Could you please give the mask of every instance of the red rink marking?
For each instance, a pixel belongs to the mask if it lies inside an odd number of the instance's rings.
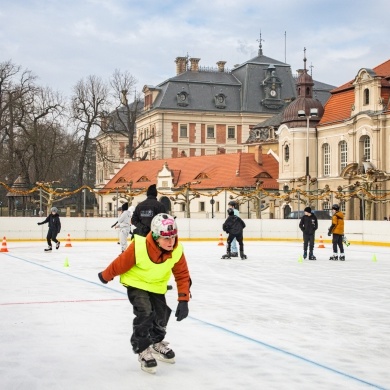
[[[47,304],[68,303],[74,303],[95,302],[99,302],[116,301],[120,301],[127,300],[127,298],[118,298],[114,299],[100,299],[86,300],[88,299],[82,300],[71,300],[51,301],[46,301],[26,302],[16,302],[0,303],[0,306],[16,305],[20,305],[41,304]]]

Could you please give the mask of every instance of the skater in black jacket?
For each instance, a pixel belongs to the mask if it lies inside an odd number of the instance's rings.
[[[166,213],[165,205],[157,200],[157,192],[156,185],[154,184],[149,186],[147,190],[147,199],[139,203],[136,207],[132,216],[132,223],[136,228],[133,233],[142,236],[146,237],[150,230],[151,222],[154,217],[158,214],[162,213]]]
[[[221,258],[231,258],[231,244],[235,237],[239,245],[240,256],[242,260],[248,257],[244,254],[243,235],[243,230],[246,226],[243,220],[239,217],[234,214],[234,210],[231,208],[227,210],[228,214],[228,217],[222,226],[224,231],[229,234],[227,241],[227,253]]]
[[[36,224],[41,225],[47,223],[48,223],[49,227],[49,228],[46,239],[47,239],[48,247],[45,251],[51,251],[52,249],[52,242],[53,240],[56,244],[56,249],[59,249],[60,245],[60,241],[57,240],[57,235],[60,233],[61,229],[61,225],[60,218],[58,213],[58,209],[56,207],[52,207],[51,209],[51,213],[43,222],[39,222]]]
[[[307,257],[307,250],[309,245],[309,260],[317,260],[313,253],[314,248],[315,236],[315,232],[318,228],[318,221],[316,216],[312,212],[311,207],[306,207],[304,210],[304,214],[300,220],[299,227],[303,233],[303,238],[304,242],[303,246],[304,250],[303,257],[305,260]]]

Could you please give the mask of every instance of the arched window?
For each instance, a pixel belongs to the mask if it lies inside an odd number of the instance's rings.
[[[324,144],[322,148],[323,156],[323,172],[324,176],[329,176],[330,174],[330,147],[328,143]]]
[[[341,141],[339,144],[339,150],[340,168],[340,173],[347,165],[347,142],[345,141]]]
[[[364,105],[368,105],[369,103],[369,90],[367,87],[364,91]]]
[[[290,154],[289,149],[289,145],[285,145],[284,150],[284,158],[285,162],[288,162],[290,157],[289,154]]]

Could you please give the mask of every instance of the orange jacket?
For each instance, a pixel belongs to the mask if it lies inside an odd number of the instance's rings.
[[[329,230],[330,233],[342,235],[344,234],[344,215],[341,211],[337,211],[339,212],[334,213],[332,217],[332,224]]]
[[[118,276],[126,272],[134,266],[136,265],[135,256],[135,243],[133,240],[128,248],[122,253],[101,273],[104,280],[109,281]],[[177,286],[178,296],[178,300],[189,301],[190,297],[190,291],[191,281],[186,259],[184,254],[184,252],[179,261],[174,266],[172,270]],[[160,263],[164,262],[171,257],[171,252],[168,252],[161,249],[153,238],[151,232],[146,237],[146,244],[149,257],[154,263]],[[177,237],[174,247],[177,247],[178,241]]]

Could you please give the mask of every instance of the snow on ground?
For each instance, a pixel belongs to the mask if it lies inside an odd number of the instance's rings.
[[[346,251],[346,262],[328,261],[332,251],[328,244],[325,249],[315,249],[317,261],[299,261],[302,244],[283,242],[247,242],[245,248],[248,259],[220,260],[225,249],[214,242],[183,242],[193,282],[189,317],[178,323],[172,315],[168,328],[167,338],[176,354],[176,365],[159,363],[155,376],[141,371],[136,356],[131,351],[129,340],[133,315],[123,288],[117,278],[107,285],[102,285],[96,276],[119,254],[120,246],[112,242],[73,242],[71,248],[62,247],[50,253],[43,253],[45,243],[16,242],[7,244],[9,252],[0,254],[1,270],[0,321],[0,368],[1,390],[69,389],[76,390],[94,389],[171,390],[181,386],[187,390],[266,389],[390,389],[390,248],[352,245]],[[171,309],[176,310],[176,286],[166,294]],[[63,267],[67,259],[71,267]]]

